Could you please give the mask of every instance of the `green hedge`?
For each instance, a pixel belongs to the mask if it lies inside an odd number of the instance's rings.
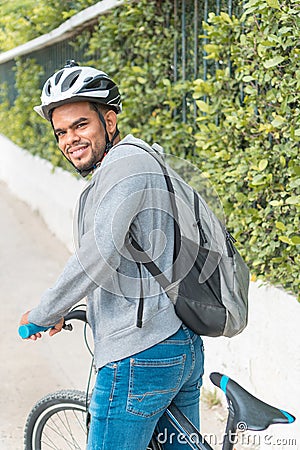
[[[299,8],[296,2],[290,2],[290,6],[279,7],[277,0],[251,1],[245,5],[245,15],[240,18],[211,14],[205,29],[207,61],[217,70],[208,79],[174,83],[172,69],[174,26],[171,10],[173,1],[143,1],[129,2],[100,18],[98,28],[83,38],[89,42],[89,49],[86,54],[88,62],[111,74],[119,85],[123,96],[124,113],[120,117],[120,127],[123,135],[130,132],[150,142],[156,141],[162,144],[168,152],[187,158],[197,165],[216,189],[224,207],[228,227],[239,241],[239,249],[250,265],[253,276],[283,287],[298,296],[299,290],[299,175],[300,171],[299,152],[300,131],[299,100],[300,77],[297,73],[299,66]],[[32,106],[39,103],[39,84],[44,72],[34,62],[29,60],[17,64],[17,81],[20,94],[13,107],[9,110],[5,101],[5,88],[1,89],[2,102],[0,106],[0,131],[22,147],[49,160],[56,166],[66,164],[56,147],[49,125],[32,112]],[[181,105],[183,96],[187,97],[187,123],[181,121]],[[194,103],[192,95],[197,105],[197,119],[194,118]]]
[[[206,48],[207,58],[216,64],[216,74],[207,81],[195,80],[194,93],[200,113],[198,119],[198,131],[195,136],[201,168],[218,188],[228,221],[228,225],[245,249],[245,255],[251,266],[254,276],[282,285],[299,296],[299,275],[300,259],[299,255],[300,157],[299,147],[300,139],[300,50],[299,46],[300,32],[300,8],[298,2],[290,2],[289,6],[280,6],[277,0],[251,0],[244,6],[245,12],[240,19],[223,14],[216,16],[210,13],[209,22],[205,27],[208,38]]]

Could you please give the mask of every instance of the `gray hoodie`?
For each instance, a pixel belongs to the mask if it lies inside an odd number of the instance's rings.
[[[173,305],[161,288],[144,266],[136,264],[127,248],[132,236],[161,270],[167,278],[171,279],[174,241],[174,225],[171,210],[169,193],[160,166],[151,155],[133,144],[145,146],[144,142],[129,135],[112,148],[80,196],[74,221],[74,230],[75,254],[70,258],[55,285],[44,293],[38,306],[29,313],[29,321],[42,326],[54,325],[79,301],[87,296],[87,315],[94,337],[95,367],[100,368],[110,362],[119,360],[144,350],[160,342],[176,332],[182,323],[176,315]],[[143,323],[141,328],[137,327],[137,316],[141,296],[144,296]]]

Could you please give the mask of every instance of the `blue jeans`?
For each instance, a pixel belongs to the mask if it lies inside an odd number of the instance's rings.
[[[182,450],[189,447],[174,436],[175,431],[162,416],[169,404],[173,401],[194,424],[199,428],[199,391],[202,381],[204,357],[202,339],[183,325],[175,334],[164,341],[144,351],[117,362],[110,363],[98,371],[90,406],[91,419],[87,450],[146,450],[154,430],[157,424],[160,432],[159,438],[165,450]]]

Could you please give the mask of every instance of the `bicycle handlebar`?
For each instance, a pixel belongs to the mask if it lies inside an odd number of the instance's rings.
[[[52,327],[44,327],[36,325],[32,323],[30,323],[28,324],[19,326],[18,332],[21,338],[25,339],[30,337],[30,336],[39,332],[46,331]]]
[[[39,332],[43,332],[48,330],[52,328],[52,326],[46,327],[41,326],[33,324],[34,323],[28,323],[30,324],[21,325],[18,330],[18,332],[21,338],[26,339],[30,337],[30,336]],[[75,309],[67,314],[64,319],[64,323],[63,328],[65,328],[70,330],[73,328],[69,328],[66,324],[69,320],[75,320],[75,319],[86,323],[87,322],[86,315],[86,311],[79,309]]]

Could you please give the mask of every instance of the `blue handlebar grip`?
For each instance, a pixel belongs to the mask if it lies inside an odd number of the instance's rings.
[[[30,323],[28,324],[19,326],[18,332],[21,338],[26,339],[30,337],[32,335],[42,331],[45,331],[51,328],[52,327],[43,327]]]

